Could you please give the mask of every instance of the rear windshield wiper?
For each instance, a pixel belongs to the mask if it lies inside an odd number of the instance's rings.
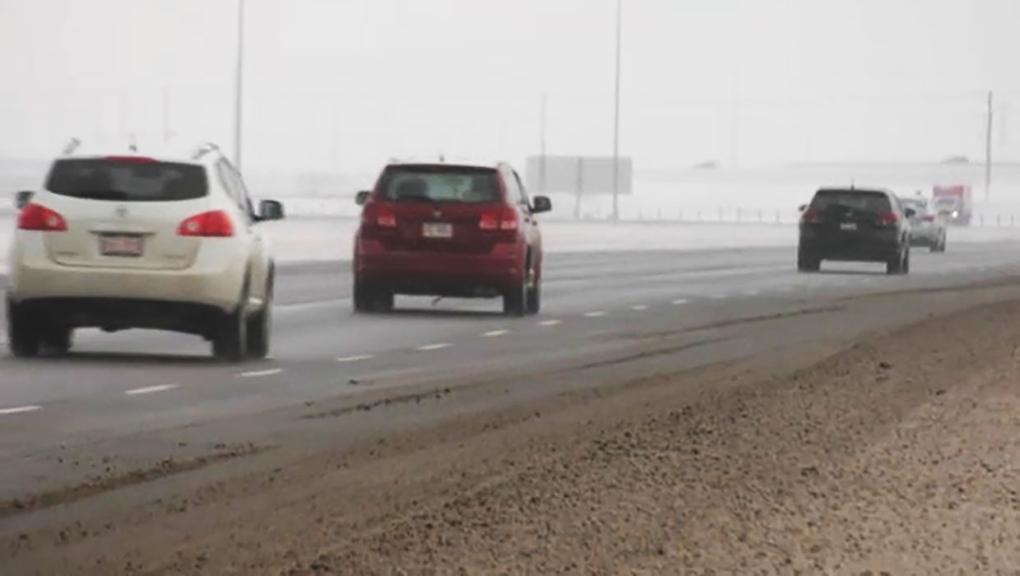
[[[82,199],[105,200],[126,200],[129,198],[129,194],[125,192],[116,190],[78,190],[73,193],[67,195]]]
[[[392,201],[397,202],[422,202],[435,203],[433,199],[426,195],[403,195],[392,199]]]

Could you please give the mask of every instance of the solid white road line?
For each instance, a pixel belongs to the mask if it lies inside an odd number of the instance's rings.
[[[603,311],[592,311],[584,314],[585,317],[592,318],[605,316],[607,314]]]
[[[679,299],[671,301],[673,302],[670,303],[677,306],[686,304],[690,301],[687,299]]]
[[[439,343],[433,344],[421,346],[416,350],[423,351],[433,351],[447,348],[451,345],[448,343]]]
[[[245,372],[240,374],[239,376],[245,378],[266,376],[278,374],[282,372],[283,370],[279,368],[269,369],[257,371]]]
[[[358,355],[354,356],[337,358],[336,361],[339,363],[350,363],[367,360],[374,357],[371,355]]]
[[[32,412],[42,410],[42,406],[30,405],[25,406],[15,407],[10,408],[0,409],[0,415],[11,415]]]
[[[487,332],[482,335],[484,337],[496,337],[505,335],[509,333],[509,330],[496,330]]]
[[[539,322],[538,325],[544,327],[549,327],[558,325],[562,323],[562,320],[551,319]]]
[[[154,393],[178,388],[178,385],[174,384],[167,385],[160,385],[134,389],[125,391],[125,395],[138,395]]]

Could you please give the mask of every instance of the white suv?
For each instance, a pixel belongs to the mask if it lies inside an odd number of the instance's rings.
[[[138,153],[133,145],[127,154],[76,154],[80,142],[74,139],[50,168],[42,191],[17,194],[18,218],[10,254],[7,299],[8,344],[14,357],[33,357],[44,348],[61,355],[70,350],[74,328],[93,327],[109,332],[136,328],[166,330],[199,335],[212,342],[213,355],[228,361],[267,357],[270,347],[274,268],[269,243],[258,223],[283,218],[282,204],[271,200],[262,201],[256,213],[239,174],[214,144],[201,145],[190,154],[153,156]]]

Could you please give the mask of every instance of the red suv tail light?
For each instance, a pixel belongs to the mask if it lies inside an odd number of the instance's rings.
[[[35,203],[29,203],[22,208],[18,215],[17,224],[18,229],[34,231],[45,231],[60,232],[68,230],[66,221],[62,215],[55,211]]]
[[[517,210],[513,207],[506,207],[499,211],[483,213],[480,218],[479,223],[479,229],[483,231],[505,231],[516,232],[518,229],[518,215]]]
[[[809,223],[818,223],[821,219],[821,215],[819,211],[813,208],[809,208],[802,214],[802,221]]]
[[[375,222],[377,226],[384,228],[395,228],[397,225],[396,217],[393,211],[386,207],[380,207],[377,212]]]
[[[894,226],[898,223],[899,219],[897,215],[893,212],[886,212],[880,216],[879,221],[879,226]]]
[[[395,213],[392,209],[386,206],[373,203],[368,203],[363,206],[361,217],[361,223],[374,227],[393,229],[397,227],[397,221]]]
[[[928,222],[933,222],[935,219],[934,215],[929,214],[924,216],[923,216],[922,220]]]
[[[179,226],[177,232],[178,236],[197,237],[230,237],[234,235],[234,229],[233,224],[228,214],[224,211],[220,210],[216,210],[203,213],[193,216],[183,221]]]

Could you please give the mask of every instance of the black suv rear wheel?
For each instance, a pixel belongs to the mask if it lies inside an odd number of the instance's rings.
[[[807,249],[800,248],[798,251],[797,263],[798,271],[803,272],[815,272],[820,271],[821,259],[811,253]]]
[[[904,275],[909,273],[910,263],[910,253],[909,246],[903,246],[899,252],[888,259],[886,263],[888,275]]]

